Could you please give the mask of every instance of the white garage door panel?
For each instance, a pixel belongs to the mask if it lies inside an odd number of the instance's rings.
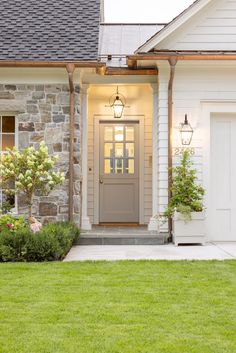
[[[236,241],[236,115],[214,114],[211,119],[211,145],[210,186],[210,200],[208,213],[209,215],[208,223],[209,235],[210,240],[217,241]]]

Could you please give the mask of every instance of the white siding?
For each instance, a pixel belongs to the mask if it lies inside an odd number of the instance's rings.
[[[144,115],[144,141],[139,142],[144,144],[144,201],[143,205],[144,223],[148,224],[152,215],[152,167],[150,161],[150,157],[152,154],[152,89],[150,85],[138,85],[134,86],[130,85],[131,86],[119,86],[119,91],[127,97],[127,104],[131,108],[126,108],[124,114],[132,116],[139,115]],[[89,91],[89,102],[88,125],[88,215],[92,224],[94,223],[94,198],[100,195],[95,195],[94,184],[94,117],[98,115],[103,116],[111,116],[111,109],[104,106],[108,104],[109,97],[114,93],[116,86],[112,85],[108,86],[99,86],[93,85]]]
[[[173,148],[181,146],[179,130],[179,125],[184,119],[184,115],[188,114],[189,121],[194,129],[193,141],[191,147],[195,147],[195,153],[193,160],[198,173],[199,181],[204,183],[203,174],[203,162],[204,154],[209,152],[209,142],[205,135],[207,135],[202,110],[202,104],[205,102],[213,102],[217,107],[217,103],[222,102],[229,104],[236,101],[236,63],[228,62],[185,62],[177,63],[174,84],[173,111],[174,122],[173,141]],[[168,120],[167,111],[167,85],[169,78],[169,68],[164,64],[159,64],[160,79],[159,88],[160,92],[159,107],[159,208],[159,212],[163,212],[167,202],[167,183],[168,179],[167,168],[167,145],[168,141],[167,124]],[[178,163],[179,158],[174,157],[174,163]]]
[[[236,0],[214,0],[207,6],[183,25],[171,35],[156,46],[156,49],[185,50],[236,50]]]

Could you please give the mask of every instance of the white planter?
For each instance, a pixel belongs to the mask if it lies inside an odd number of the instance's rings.
[[[192,243],[190,244],[196,243],[205,244],[205,236],[206,238],[205,229],[205,212],[194,212],[191,214],[192,220],[187,222],[183,220],[183,216],[179,213],[177,211],[174,215],[173,220],[173,236],[174,244],[177,245],[183,243]]]

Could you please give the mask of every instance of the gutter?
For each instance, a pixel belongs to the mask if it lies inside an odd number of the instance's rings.
[[[105,63],[94,61],[1,61],[0,59],[0,67],[21,67],[29,68],[33,67],[42,68],[48,67],[49,68],[63,68],[68,67],[66,66],[72,64],[77,68],[101,68],[105,67]]]
[[[137,61],[154,61],[169,60],[174,57],[179,61],[186,60],[192,61],[197,60],[203,61],[206,60],[206,61],[213,60],[213,61],[220,60],[229,60],[236,61],[236,51],[205,51],[207,52],[201,51],[171,51],[165,50],[167,51],[152,52],[145,54],[140,53],[136,55],[131,55],[127,57],[127,63],[129,68],[133,68],[137,67]]]
[[[74,85],[73,76],[75,69],[75,65],[72,63],[66,65],[66,69],[68,73],[69,86],[70,92],[70,120],[69,129],[70,133],[69,148],[69,187],[68,185],[69,191],[68,189],[69,198],[68,205],[69,203],[68,212],[68,219],[71,223],[73,220],[73,193],[74,171],[74,124],[75,118],[74,120],[75,114],[75,90]]]

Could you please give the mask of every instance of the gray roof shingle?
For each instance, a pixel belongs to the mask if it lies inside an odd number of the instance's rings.
[[[0,0],[0,60],[33,61],[86,61],[97,60],[98,56],[99,31],[100,13],[100,0]]]

